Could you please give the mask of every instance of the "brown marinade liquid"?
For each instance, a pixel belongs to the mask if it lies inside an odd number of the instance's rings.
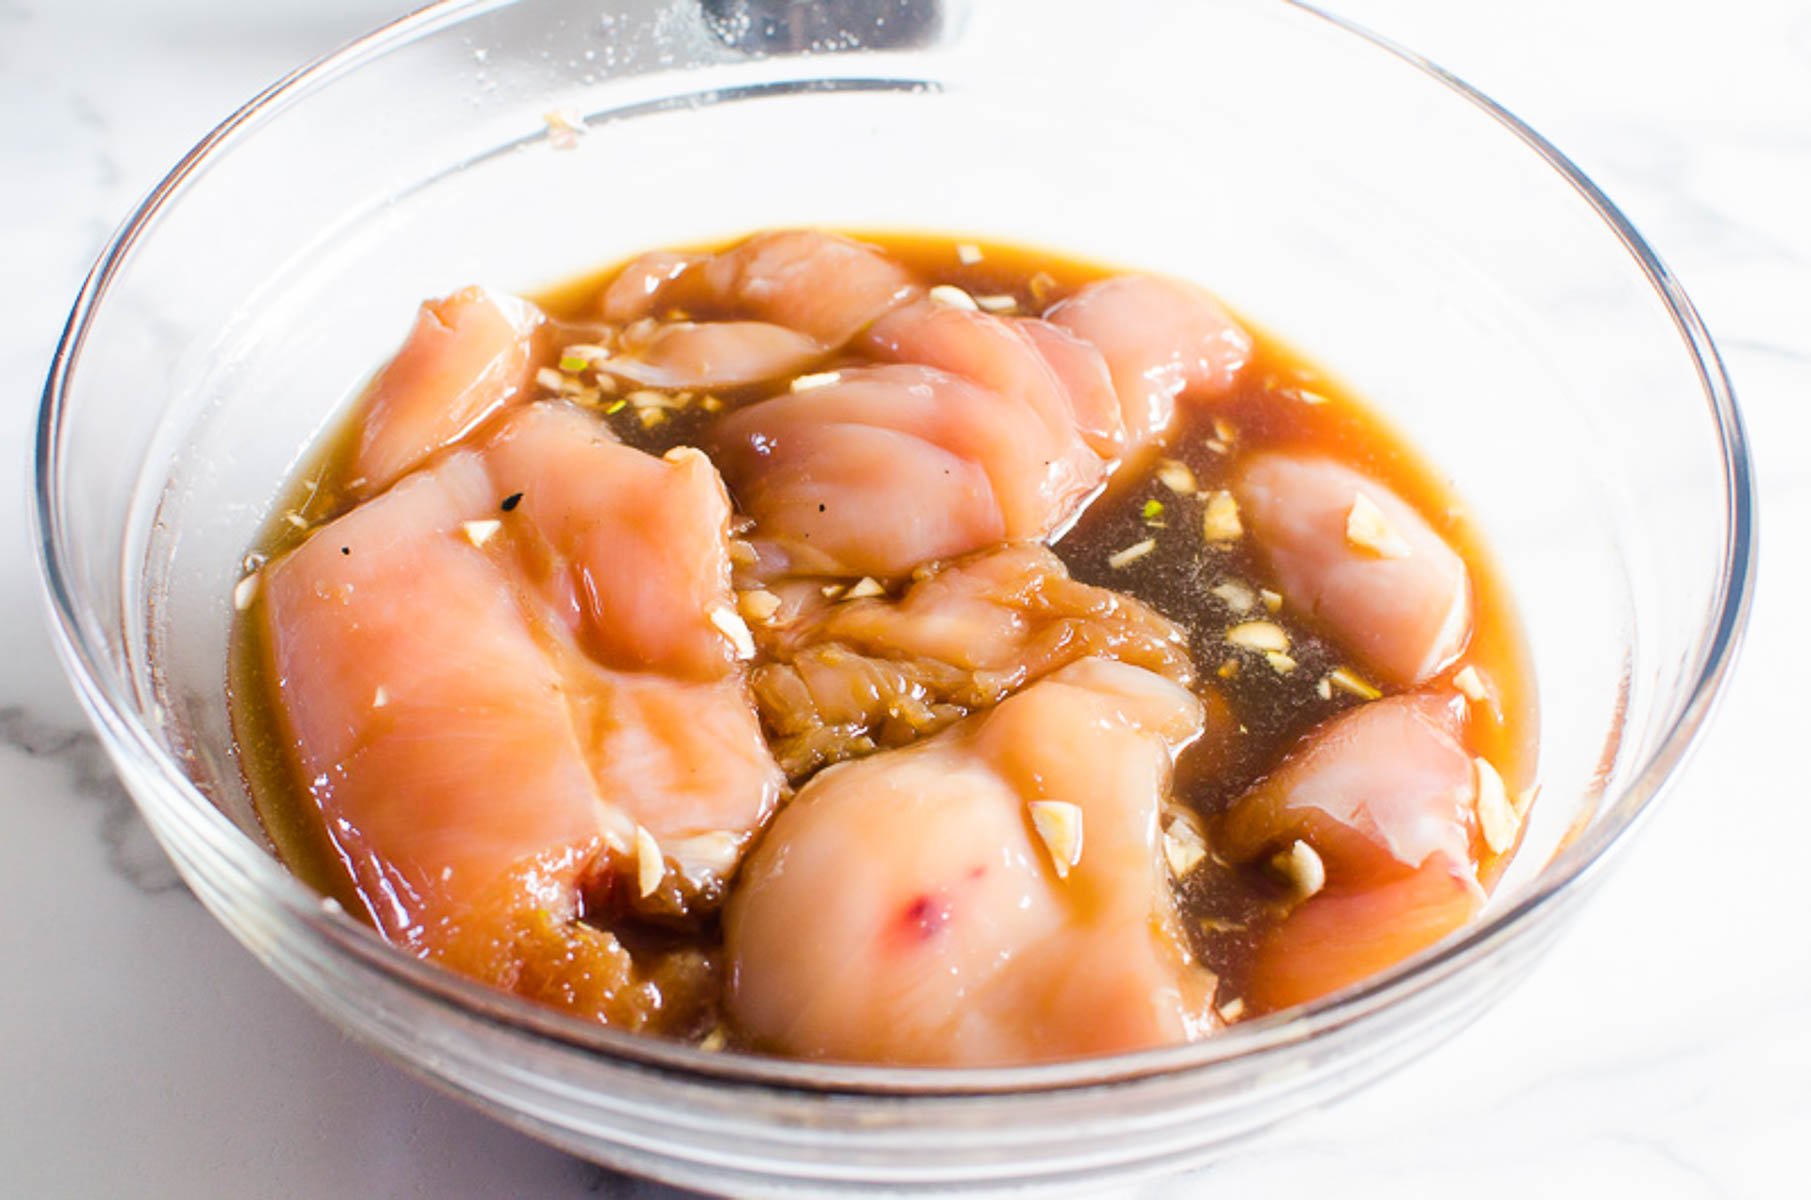
[[[1186,463],[1204,494],[1226,486],[1244,454],[1265,449],[1312,451],[1344,461],[1385,484],[1419,511],[1464,560],[1472,583],[1473,634],[1464,659],[1489,678],[1498,703],[1473,705],[1465,736],[1469,752],[1495,763],[1511,795],[1535,782],[1537,693],[1509,590],[1452,487],[1400,435],[1337,380],[1249,322],[1244,322],[1256,348],[1231,395],[1206,403],[1180,403],[1177,427],[1165,446],[1126,462],[1055,548],[1075,578],[1136,596],[1188,630],[1200,689],[1219,694],[1239,727],[1230,748],[1206,753],[1212,738],[1183,753],[1177,767],[1174,799],[1210,819],[1275,767],[1307,730],[1362,701],[1321,682],[1333,668],[1357,665],[1289,609],[1235,614],[1212,589],[1234,580],[1257,592],[1269,583],[1247,539],[1212,545],[1202,536],[1202,500],[1176,494],[1156,476],[1165,459]],[[268,659],[255,601],[235,622],[229,664],[229,692],[241,767],[274,848],[292,871],[354,912],[362,911],[309,798],[289,777],[270,701]],[[882,248],[929,285],[953,284],[976,296],[1014,295],[1020,313],[1036,314],[1114,269],[1043,250],[958,236],[861,232],[853,235]],[[1260,866],[1228,867],[1210,854],[1177,893],[1183,924],[1201,961],[1221,978],[1221,1003],[1243,994],[1247,960],[1261,934],[1283,909],[1284,890]],[[357,405],[306,464],[259,536],[251,563],[279,555],[349,506],[343,468],[356,441]],[[561,345],[588,340],[584,329],[601,290],[621,268],[618,264],[531,296],[553,319],[540,365],[553,365]],[[645,429],[631,407],[605,418],[624,442],[654,453],[701,442],[714,415],[694,404]],[[1241,619],[1270,619],[1288,632],[1296,668],[1285,675],[1224,645],[1223,630]],[[786,389],[783,383],[714,392],[731,409]],[[1153,538],[1155,550],[1117,569],[1109,562],[1114,553]],[[1481,877],[1489,887],[1509,857],[1490,858],[1480,844]],[[962,263],[958,245],[979,247],[979,262]],[[1422,687],[1450,687],[1450,672]],[[734,241],[682,249],[719,250]]]

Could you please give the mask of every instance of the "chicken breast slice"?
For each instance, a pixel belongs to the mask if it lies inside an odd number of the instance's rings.
[[[878,317],[920,290],[906,269],[876,249],[844,237],[811,229],[762,233],[716,255],[656,252],[631,261],[605,291],[602,309],[604,319],[624,326],[612,356],[601,365],[608,372],[644,386],[670,389],[732,387],[795,376],[843,346]]]
[[[1068,521],[1102,484],[1105,464],[1079,440],[1074,428],[1053,429],[1026,403],[934,367],[901,365],[844,370],[832,383],[766,400],[726,416],[713,434],[713,452],[744,511],[755,519],[754,539],[773,545],[790,573],[898,577],[924,562],[958,556],[1006,540],[1042,540]]]
[[[1331,637],[1386,683],[1409,688],[1432,678],[1463,654],[1472,629],[1471,592],[1465,563],[1420,513],[1390,489],[1349,466],[1319,455],[1269,452],[1247,458],[1232,487],[1256,545],[1287,605]]]
[[[831,768],[817,776],[783,812],[745,867],[725,912],[730,1014],[741,1034],[758,1047],[805,1058],[915,1065],[1006,1065],[1131,1050],[1187,1040],[1209,1027],[1213,979],[1190,961],[1174,931],[1170,894],[1160,857],[1158,821],[1176,751],[1200,731],[1200,706],[1185,689],[1136,667],[1089,658],[1057,671],[991,711],[914,746]]]
[[[1173,425],[1178,398],[1185,394],[1205,400],[1228,392],[1253,351],[1253,339],[1207,291],[1184,281],[1148,275],[1120,275],[1085,286],[1047,311],[1046,319],[1095,347],[1106,361],[1121,408],[1127,451],[1163,438]]]
[[[702,455],[665,463],[616,444],[589,417],[554,405],[535,405],[503,425],[490,447],[458,450],[327,525],[267,568],[260,615],[286,755],[378,929],[394,942],[505,987],[536,979],[536,994],[563,994],[569,968],[591,982],[571,987],[611,1007],[596,1015],[621,1023],[649,1019],[650,996],[621,947],[570,925],[582,909],[683,917],[715,908],[746,845],[776,807],[784,781],[766,748],[740,663],[700,606],[727,590],[725,498]],[[640,526],[641,500],[665,506],[663,557],[652,580],[571,567],[590,554],[611,554],[646,533]],[[586,652],[591,645],[615,645],[590,627],[621,624],[647,636],[651,652],[631,670]],[[621,504],[585,513],[562,508],[559,497],[587,501],[602,487]],[[541,499],[533,509],[524,495],[505,509],[527,470]]]
[[[360,498],[377,494],[442,448],[460,439],[493,413],[528,391],[534,359],[536,334],[545,321],[538,307],[516,297],[469,287],[422,306],[408,340],[374,380],[364,405],[357,445],[347,475],[360,482],[351,490]]]
[[[1268,1010],[1301,1003],[1360,981],[1433,944],[1471,919],[1485,899],[1475,868],[1477,782],[1473,760],[1460,741],[1463,714],[1450,698],[1408,694],[1374,701],[1332,719],[1311,732],[1276,771],[1228,809],[1214,829],[1214,846],[1228,861],[1245,862],[1286,851],[1297,839],[1309,845],[1324,868],[1324,885],[1278,924],[1258,947],[1250,978],[1251,1001]]]

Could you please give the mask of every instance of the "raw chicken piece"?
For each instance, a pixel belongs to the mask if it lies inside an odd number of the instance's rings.
[[[712,298],[755,318],[779,324],[808,335],[828,349],[839,348],[890,309],[914,295],[919,289],[909,272],[880,251],[848,238],[811,229],[762,233],[712,258],[701,271]]]
[[[1186,1040],[1207,1030],[1213,982],[1180,948],[1159,848],[1158,817],[1176,751],[1200,730],[1200,708],[1188,691],[1139,668],[1090,658],[1055,672],[993,710],[912,747],[833,767],[816,777],[783,812],[745,867],[725,913],[730,1015],[757,1047],[808,1058],[918,1065],[1004,1065],[1131,1050]],[[1039,811],[1078,818],[1079,858],[1059,831],[1048,844],[1033,825]]]
[[[602,366],[607,372],[646,386],[676,389],[738,386],[796,375],[845,344],[875,319],[918,291],[908,271],[878,251],[849,239],[813,230],[763,233],[717,255],[649,254],[630,263],[606,291],[602,308],[605,320],[627,324],[614,355]],[[663,324],[650,319],[660,312],[688,314]],[[716,319],[699,323],[692,319],[705,314]]]
[[[525,577],[538,582],[550,608],[598,663],[625,669],[651,669],[693,680],[729,675],[737,653],[720,622],[733,610],[727,542],[732,510],[717,471],[700,451],[677,448],[661,459],[621,444],[594,418],[567,406],[540,402],[514,412],[488,443],[484,458],[502,496],[520,495],[506,515],[496,504],[484,515],[502,521],[520,552]]]
[[[609,373],[645,387],[672,389],[734,387],[798,375],[823,358],[826,351],[810,337],[779,325],[749,321],[694,322],[680,321],[661,324],[629,326],[620,336],[614,356],[606,363]]]
[[[1471,919],[1483,901],[1473,854],[1477,785],[1473,761],[1458,739],[1461,717],[1452,700],[1413,694],[1379,700],[1334,718],[1312,732],[1271,776],[1233,804],[1218,824],[1213,844],[1230,861],[1242,862],[1287,849],[1296,839],[1306,842],[1324,864],[1325,886],[1287,916],[1260,944],[1251,972],[1251,1001],[1269,1010],[1304,1002],[1368,977],[1425,948]]]
[[[547,999],[565,996],[613,1025],[664,1021],[659,978],[669,967],[688,977],[704,967],[692,958],[637,962],[608,934],[572,926],[583,905],[677,915],[715,907],[743,849],[777,804],[783,781],[763,742],[740,665],[699,606],[727,593],[726,506],[721,486],[700,454],[665,463],[613,443],[599,425],[573,410],[537,404],[512,417],[484,450],[458,450],[321,529],[266,570],[262,619],[286,750],[376,926],[392,941],[488,981]],[[609,555],[644,533],[636,493],[663,505],[663,544],[649,579],[623,572],[574,575],[563,566],[588,554]],[[579,638],[619,622],[647,639],[650,670],[627,672],[595,662]],[[599,583],[560,604],[561,587],[582,576]],[[602,494],[622,503],[597,512],[567,509]],[[640,829],[662,859],[644,864]],[[517,485],[529,472],[537,504]],[[647,588],[665,588],[665,610]]]
[[[1105,464],[1079,441],[1074,429],[1053,430],[1024,402],[931,367],[902,365],[844,370],[835,382],[770,399],[728,415],[715,431],[716,458],[744,511],[756,519],[755,539],[775,545],[792,573],[898,577],[923,562],[953,557],[1005,540],[1041,539],[1066,523],[1101,484]]]
[[[1033,319],[1000,317],[925,299],[899,308],[877,321],[862,340],[863,348],[885,360],[930,366],[972,380],[1021,407],[1053,447],[1060,447],[1071,469],[1097,480],[1105,478],[1105,465],[1095,460],[1116,457],[1124,443],[1124,429],[1106,364],[1096,349],[1056,326]]]
[[[707,255],[656,251],[635,258],[621,270],[604,291],[601,303],[601,314],[604,320],[619,325],[625,325],[653,314],[659,304],[663,289],[706,259]]]
[[[545,319],[537,307],[513,296],[468,288],[423,305],[407,342],[374,381],[366,402],[360,435],[347,475],[362,482],[353,489],[360,498],[375,495],[441,448],[454,442],[527,389],[533,363],[535,335]]]
[[[798,590],[802,600],[784,604],[772,623],[755,627],[765,661],[752,675],[764,722],[776,734],[776,756],[795,779],[824,764],[916,739],[980,708],[996,704],[1026,684],[1083,657],[1104,657],[1132,663],[1187,685],[1193,675],[1184,631],[1134,598],[1071,580],[1061,560],[1042,544],[1021,542],[922,572],[901,596],[825,601],[814,584]]]
[[[1121,275],[1089,285],[1047,311],[1045,318],[1096,347],[1106,360],[1121,407],[1128,450],[1161,439],[1172,426],[1178,397],[1186,393],[1204,400],[1227,392],[1253,351],[1252,339],[1207,291],[1182,281],[1146,275]]]
[[[1275,586],[1291,609],[1318,625],[1385,682],[1407,687],[1427,681],[1457,659],[1469,640],[1472,622],[1470,588],[1464,562],[1416,510],[1382,484],[1329,458],[1274,452],[1255,455],[1246,461],[1232,488]]]

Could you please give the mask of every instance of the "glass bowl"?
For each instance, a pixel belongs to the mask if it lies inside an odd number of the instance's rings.
[[[475,0],[426,8],[288,77],[222,124],[161,182],[108,246],[77,301],[48,382],[38,440],[36,508],[46,583],[61,655],[123,779],[194,893],[274,972],[351,1035],[500,1119],[590,1159],[680,1183],[741,1193],[1086,1184],[1193,1164],[1419,1056],[1505,993],[1547,947],[1678,769],[1727,678],[1753,588],[1754,496],[1741,422],[1717,354],[1679,285],[1602,194],[1550,146],[1502,110],[1421,60],[1323,14],[1276,0],[1143,0],[1057,11],[1039,1]],[[648,246],[803,223],[970,231],[1196,278],[1354,386],[1454,478],[1516,590],[1542,689],[1543,790],[1523,849],[1481,921],[1361,986],[1190,1046],[1031,1068],[943,1071],[815,1065],[701,1051],[591,1027],[406,958],[285,872],[255,822],[234,755],[222,693],[231,596],[243,552],[298,458],[402,335],[417,301],[471,282],[529,290]]]

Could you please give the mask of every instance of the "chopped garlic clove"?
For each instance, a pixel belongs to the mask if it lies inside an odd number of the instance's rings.
[[[757,624],[765,624],[771,621],[780,609],[782,603],[780,597],[769,591],[757,589],[738,593],[738,611],[745,620]]]
[[[1329,673],[1327,680],[1333,686],[1346,693],[1367,701],[1381,698],[1382,692],[1356,673],[1345,667],[1340,667]]]
[[[850,600],[882,596],[886,594],[884,586],[872,577],[864,576],[847,590],[842,596],[842,600]]]
[[[1283,598],[1281,594],[1268,588],[1260,590],[1259,597],[1267,611],[1273,614],[1279,612],[1283,605]]]
[[[1286,653],[1290,645],[1287,633],[1278,625],[1265,621],[1252,621],[1235,625],[1225,633],[1225,642],[1244,649],[1265,652]]]
[[[998,314],[1004,314],[1016,312],[1018,308],[1018,301],[1016,297],[1010,294],[988,294],[974,297],[975,304],[983,311]]]
[[[1297,839],[1289,847],[1272,858],[1271,864],[1294,888],[1297,898],[1304,900],[1318,893],[1326,884],[1325,864],[1319,854],[1305,841]]]
[[[1217,543],[1236,541],[1242,536],[1243,529],[1237,502],[1230,492],[1223,489],[1215,492],[1209,497],[1203,513],[1203,534],[1207,541]]]
[[[466,521],[461,526],[464,537],[475,547],[481,547],[501,529],[501,521],[494,519]]]
[[[660,846],[651,833],[639,825],[636,828],[635,840],[638,890],[641,897],[648,897],[658,889],[666,873],[666,866]]]
[[[1154,551],[1156,544],[1155,539],[1145,539],[1112,554],[1108,559],[1108,565],[1114,569],[1123,569]]]
[[[1221,600],[1235,615],[1243,615],[1251,611],[1256,605],[1258,598],[1249,586],[1237,580],[1225,580],[1210,589],[1210,594]]]
[[[1222,1005],[1218,1005],[1216,1010],[1222,1021],[1228,1024],[1235,1023],[1244,1015],[1245,1003],[1242,998],[1236,997]]]
[[[946,284],[931,287],[927,294],[930,301],[950,307],[970,311],[979,311],[979,307],[973,297],[966,291],[961,288]]]
[[[1155,474],[1161,484],[1178,495],[1193,495],[1199,490],[1196,478],[1192,470],[1187,464],[1175,459],[1163,459]]]
[[[840,381],[841,373],[837,371],[828,371],[802,375],[794,378],[790,385],[790,391],[797,393],[831,385]]]
[[[1408,557],[1411,552],[1410,546],[1389,524],[1382,510],[1365,493],[1359,492],[1355,496],[1347,517],[1346,536],[1349,543],[1370,552],[1380,558],[1397,559]]]
[[[956,253],[959,261],[964,265],[974,265],[982,261],[983,253],[980,247],[971,243],[959,243],[956,247]]]
[[[250,608],[257,596],[261,575],[255,571],[241,578],[234,587],[232,594],[232,600],[235,610],[243,612]]]
[[[1266,660],[1275,672],[1282,675],[1286,675],[1292,673],[1298,665],[1295,659],[1286,653],[1278,651],[1266,651],[1265,656]]]
[[[1480,674],[1474,666],[1468,665],[1455,674],[1452,681],[1455,688],[1469,700],[1475,703],[1483,703],[1489,699],[1489,692]]]
[[[1163,848],[1166,861],[1174,878],[1180,881],[1190,874],[1206,857],[1207,851],[1205,840],[1193,821],[1182,817],[1171,823],[1163,835]]]
[[[751,632],[747,624],[737,613],[726,606],[720,606],[711,610],[709,614],[710,623],[730,641],[738,659],[752,659],[756,652]]]
[[[1048,850],[1058,877],[1066,879],[1071,869],[1079,863],[1083,846],[1083,817],[1081,808],[1072,802],[1060,801],[1036,801],[1028,804],[1033,827]]]
[[[1504,783],[1496,769],[1483,757],[1473,759],[1477,786],[1476,808],[1480,831],[1491,854],[1501,854],[1514,843],[1520,822],[1508,799]]]

